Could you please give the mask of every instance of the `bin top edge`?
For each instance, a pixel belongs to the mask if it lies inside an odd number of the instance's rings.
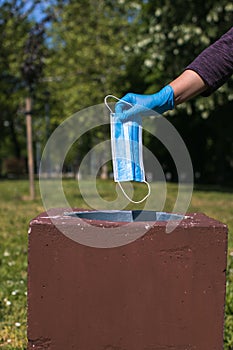
[[[128,224],[138,225],[142,224],[144,225],[146,221],[128,222],[117,222],[94,220],[90,220],[64,215],[65,212],[67,212],[67,208],[53,208],[41,213],[30,221],[30,226],[43,225],[65,225],[73,225],[78,223],[87,222],[91,221],[93,224],[98,225],[98,223],[102,223],[100,226],[110,227]],[[194,213],[188,213],[184,215],[184,219],[180,220],[179,227],[191,227],[208,227],[223,228],[227,228],[226,224],[223,223],[200,212]],[[157,226],[162,227],[167,225],[167,221],[155,221],[152,226]],[[91,211],[91,210],[80,208],[74,208],[73,211]],[[181,213],[175,213],[179,215]]]

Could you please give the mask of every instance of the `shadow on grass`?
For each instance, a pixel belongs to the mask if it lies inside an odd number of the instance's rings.
[[[215,185],[199,184],[195,184],[194,186],[194,190],[196,191],[211,192],[216,192],[229,193],[233,193],[233,186],[229,186]]]

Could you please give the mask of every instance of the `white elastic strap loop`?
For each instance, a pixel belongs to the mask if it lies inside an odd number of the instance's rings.
[[[108,108],[112,115],[114,113],[110,107],[107,101],[108,98],[113,98],[119,101],[121,101],[126,104],[127,104],[132,107],[132,106],[133,105],[128,102],[118,98],[116,96],[112,95],[108,95],[104,98],[104,102],[107,108]]]
[[[142,181],[147,185],[148,189],[148,192],[146,196],[142,199],[138,201],[135,201],[133,200],[127,195],[120,182],[119,181],[117,182],[121,190],[126,198],[131,202],[137,204],[142,203],[144,201],[150,196],[151,192],[150,184],[146,181]]]

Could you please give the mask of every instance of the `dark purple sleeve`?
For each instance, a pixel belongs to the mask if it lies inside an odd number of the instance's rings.
[[[207,48],[187,67],[186,66],[185,70],[192,70],[199,74],[202,79],[208,86],[207,90],[203,94],[203,96],[207,96],[217,89],[226,82],[228,78],[232,75],[233,71],[233,26],[229,31],[225,33],[222,37]]]

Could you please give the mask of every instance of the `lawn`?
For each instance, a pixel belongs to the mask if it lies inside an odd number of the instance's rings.
[[[29,221],[34,217],[44,210],[39,194],[38,183],[36,183],[36,190],[37,196],[35,201],[27,200],[28,190],[28,182],[23,180],[18,181],[14,180],[8,181],[0,181],[0,213],[1,217],[0,236],[0,348],[7,350],[21,350],[26,349],[26,312],[27,278],[27,233]],[[188,210],[190,212],[202,212],[227,224],[229,228],[229,243],[227,281],[227,293],[225,331],[225,345],[224,350],[233,350],[233,200],[232,189],[226,189],[215,187],[199,186],[193,193],[191,204]],[[63,184],[64,190],[71,206],[86,208],[89,206],[84,201],[78,191],[77,183],[73,180],[65,180]],[[115,190],[115,184],[111,181],[102,181],[98,180],[97,188],[101,196],[106,200],[110,200],[116,197]],[[168,183],[166,204],[164,210],[170,211],[173,207],[177,193],[177,185]],[[142,193],[140,186],[136,186],[136,192],[139,197]],[[91,193],[91,188],[87,181],[86,187]]]

